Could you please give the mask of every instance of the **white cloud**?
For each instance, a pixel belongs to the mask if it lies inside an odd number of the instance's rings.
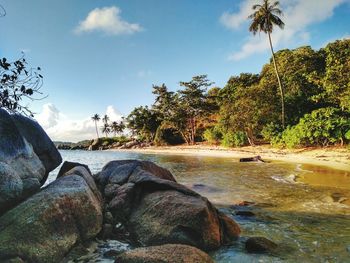
[[[75,142],[87,139],[91,139],[96,138],[96,134],[95,125],[90,116],[79,120],[74,120],[67,116],[63,114],[52,104],[48,103],[43,106],[42,112],[35,117],[35,118],[48,134],[52,140],[57,141],[66,141]],[[110,117],[110,121],[120,121],[122,117],[121,113],[112,106],[108,106],[105,113]],[[98,125],[99,133],[101,134],[100,130],[100,126],[102,126],[102,122]],[[102,116],[105,114],[101,114],[101,118]]]
[[[117,6],[98,8],[91,11],[83,21],[81,21],[75,30],[76,33],[90,32],[95,31],[100,31],[105,33],[109,35],[114,35],[131,34],[142,31],[142,27],[138,24],[134,23],[130,23],[122,19],[120,15],[121,11]]]
[[[290,44],[297,45],[304,44],[310,40],[310,34],[307,29],[310,25],[321,22],[333,16],[334,9],[345,2],[349,2],[349,0],[281,0],[281,8],[284,12],[284,17],[281,18],[285,22],[285,26],[284,30],[277,29],[272,33],[273,45],[276,47],[290,45]],[[248,17],[252,12],[252,5],[259,2],[259,0],[248,0],[241,3],[238,13],[225,13],[221,16],[220,20],[223,25],[228,28],[234,30],[242,29],[243,25],[245,30],[248,30]],[[258,53],[267,50],[269,46],[266,36],[263,33],[256,36],[250,36],[247,38],[240,51],[236,52],[229,56],[229,59],[234,60],[239,60],[247,57],[255,53]]]
[[[115,121],[119,122],[121,121],[123,116],[122,115],[121,113],[112,106],[111,105],[107,107],[106,114],[109,118],[109,119],[111,122]]]

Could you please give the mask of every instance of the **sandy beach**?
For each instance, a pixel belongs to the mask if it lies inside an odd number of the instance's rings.
[[[267,145],[261,146],[249,146],[245,147],[228,149],[220,146],[214,146],[201,144],[189,146],[188,145],[170,146],[151,147],[129,150],[127,151],[132,151],[146,153],[191,155],[202,156],[210,156],[232,158],[252,157],[255,156],[260,155],[262,159],[269,161],[281,161],[297,163],[318,165],[325,166],[335,169],[341,170],[350,171],[350,150],[346,148],[338,147],[314,148],[305,148],[292,150],[286,149],[279,149],[273,148]]]

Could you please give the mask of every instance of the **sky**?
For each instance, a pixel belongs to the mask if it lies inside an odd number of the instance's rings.
[[[118,121],[136,106],[153,104],[152,85],[166,84],[171,91],[179,90],[179,81],[188,81],[195,75],[204,74],[219,87],[224,87],[230,76],[246,72],[258,73],[270,57],[267,37],[263,34],[252,35],[248,30],[249,24],[248,16],[252,13],[251,6],[262,1],[260,0],[92,0],[0,0],[0,4],[6,9],[6,16],[0,18],[0,56],[13,60],[20,57],[22,50],[30,65],[34,67],[41,66],[44,83],[41,91],[48,96],[43,100],[31,102],[30,107],[36,113],[35,118],[44,128],[53,140],[68,141],[96,138],[94,124],[90,118],[96,113],[103,115],[107,113],[111,120]],[[350,0],[280,0],[285,30],[276,29],[272,35],[275,50],[309,45],[316,49],[323,47],[330,41],[350,37]]]

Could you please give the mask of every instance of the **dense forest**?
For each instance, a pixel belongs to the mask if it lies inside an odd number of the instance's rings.
[[[293,50],[286,49],[278,51],[275,56],[280,73],[284,94],[285,128],[282,124],[281,107],[281,98],[272,58],[269,63],[265,64],[259,74],[242,73],[238,76],[232,76],[223,88],[215,87],[206,75],[195,76],[189,82],[180,82],[180,88],[177,92],[170,91],[165,84],[153,86],[154,102],[151,106],[141,106],[134,109],[127,118],[127,125],[135,137],[158,145],[183,143],[192,144],[204,140],[211,144],[220,144],[224,146],[231,147],[269,143],[277,147],[293,148],[307,146],[321,146],[350,144],[350,39],[336,41],[317,51],[308,46],[301,47]]]

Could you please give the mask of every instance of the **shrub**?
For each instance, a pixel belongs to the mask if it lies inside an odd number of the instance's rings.
[[[239,147],[243,146],[247,144],[247,138],[244,132],[239,131],[239,132],[234,133],[232,132],[228,132],[224,134],[223,133],[223,138],[221,142],[221,145],[225,147]]]
[[[205,140],[210,144],[219,144],[219,143],[222,138],[222,133],[219,127],[217,126],[210,128],[205,130],[203,134],[204,140]]]
[[[303,118],[301,118],[298,124],[292,127],[287,127],[280,136],[279,134],[272,136],[271,141],[273,143],[284,146],[288,148],[295,148],[299,146],[318,145],[326,146],[330,144],[334,144],[339,143],[343,144],[344,140],[349,140],[350,134],[349,130],[350,128],[350,117],[335,108],[329,107],[327,108],[322,108],[314,111],[309,114],[305,114]]]

